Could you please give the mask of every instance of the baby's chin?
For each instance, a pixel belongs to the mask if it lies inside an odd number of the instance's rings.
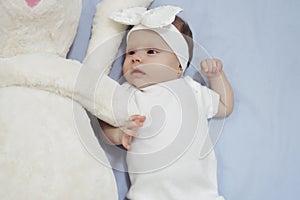
[[[136,87],[136,88],[141,89],[145,88],[149,86],[157,84],[159,82],[146,82],[138,81],[134,81],[130,83],[129,81],[129,83]]]
[[[136,76],[131,74],[125,74],[124,76],[126,81],[130,84],[139,89],[145,88],[145,87],[158,83],[153,81],[152,81],[148,79],[145,75],[140,76]]]
[[[170,77],[167,79],[153,79],[149,80],[151,79],[144,77],[134,78],[130,77],[132,78],[125,78],[128,83],[134,86],[139,89],[141,89],[154,85],[165,82],[171,81],[175,79],[177,79],[180,77]]]

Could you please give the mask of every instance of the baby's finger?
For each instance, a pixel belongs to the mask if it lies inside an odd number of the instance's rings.
[[[208,60],[203,60],[201,63],[201,70],[204,72],[208,72],[209,71],[209,67],[207,61]]]
[[[222,61],[218,59],[215,59],[217,70],[218,71],[220,72],[222,70],[223,66]]]
[[[132,136],[125,134],[124,133],[122,140],[122,144],[124,147],[125,148],[128,150],[130,149],[130,145],[132,140]]]
[[[134,115],[130,117],[129,121],[134,121],[142,123],[146,120],[146,116],[136,115]]]
[[[214,60],[215,59],[209,59],[207,60],[209,67],[209,72],[214,73],[216,72],[216,64]]]
[[[143,122],[135,121],[128,121],[125,126],[126,129],[132,130],[136,130],[141,127],[143,126]]]

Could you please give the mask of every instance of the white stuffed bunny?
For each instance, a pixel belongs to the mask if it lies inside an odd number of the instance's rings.
[[[113,86],[108,85],[104,88],[97,88],[96,98],[90,97],[84,86],[75,86],[79,83],[85,84],[84,80],[78,81],[82,68],[82,64],[76,61],[66,59],[66,55],[75,36],[81,11],[81,0],[15,0],[11,1],[0,1],[0,143],[0,199],[56,199],[111,199],[117,199],[117,189],[113,174],[109,163],[93,132],[85,109],[112,124],[116,123],[112,118],[113,113],[101,98],[109,98]],[[148,6],[151,0],[103,0],[97,7],[97,12],[90,46],[89,54],[112,34],[124,31],[126,27],[108,20],[109,13],[118,9],[139,6]],[[108,53],[112,57],[116,55],[120,40],[114,42]],[[111,58],[98,58],[105,63],[111,62]]]

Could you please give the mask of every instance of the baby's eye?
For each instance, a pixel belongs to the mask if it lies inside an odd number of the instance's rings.
[[[129,50],[127,54],[130,55],[134,55],[135,53],[135,51],[131,50],[130,52]]]
[[[149,49],[148,51],[147,49],[147,54],[154,54],[158,53],[158,51],[153,49]]]

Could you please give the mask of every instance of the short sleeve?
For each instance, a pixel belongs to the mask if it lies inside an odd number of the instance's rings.
[[[206,116],[208,119],[213,117],[213,116],[217,114],[218,110],[219,102],[219,94],[210,89],[205,86],[203,86],[197,82],[192,79],[191,77],[187,76],[183,78],[193,90],[195,92],[195,96],[197,99],[198,104],[201,112],[204,111]]]

